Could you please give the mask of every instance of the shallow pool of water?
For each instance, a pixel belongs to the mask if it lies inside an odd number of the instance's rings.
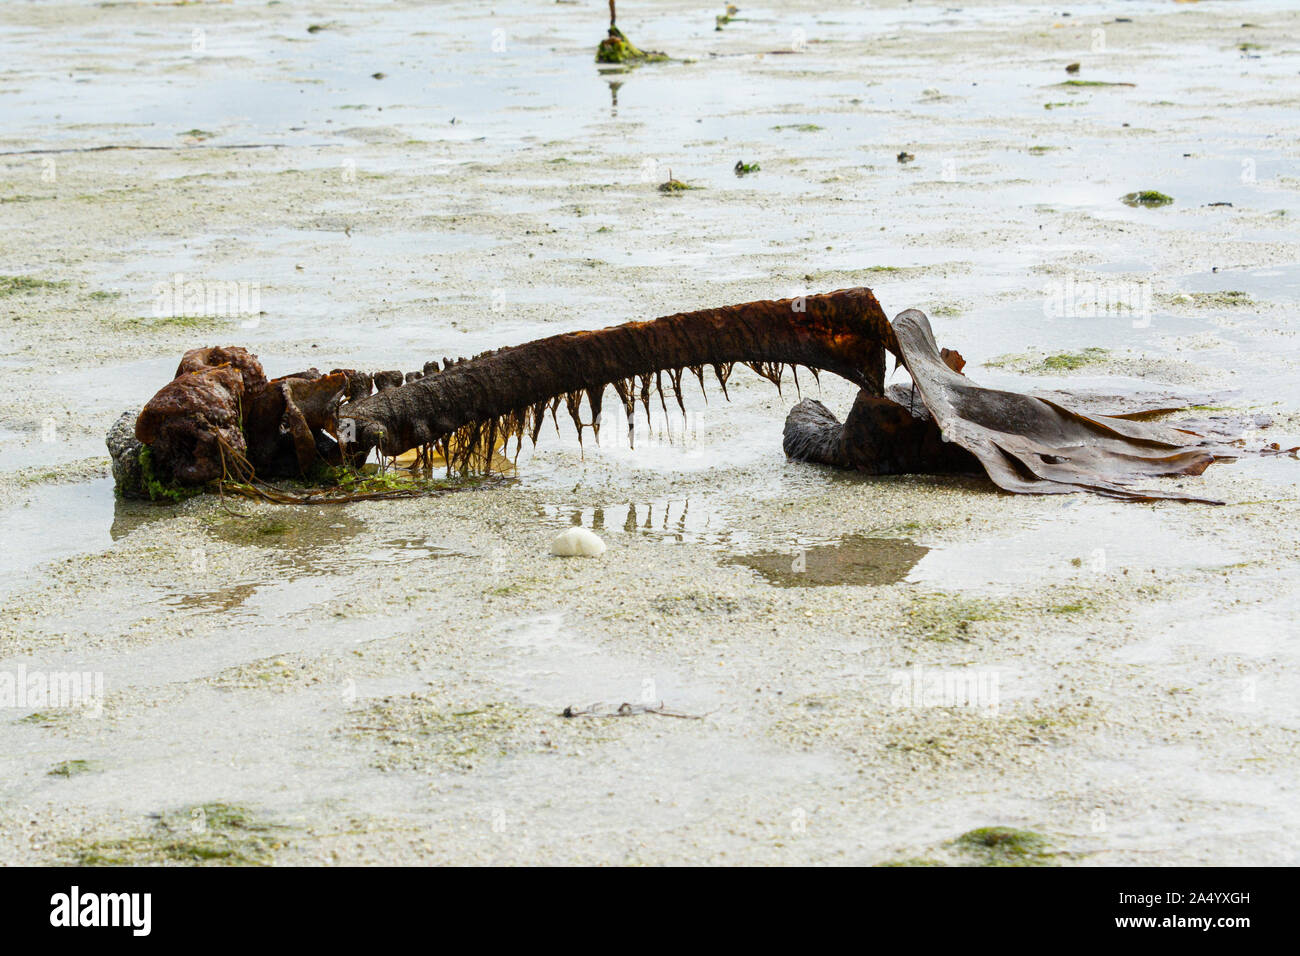
[[[783,551],[767,551],[733,556],[723,563],[745,566],[757,571],[768,583],[778,587],[865,586],[882,586],[903,581],[930,549],[905,539],[872,537],[860,535],[847,535],[834,542]]]

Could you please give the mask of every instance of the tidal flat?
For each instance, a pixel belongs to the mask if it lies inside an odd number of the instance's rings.
[[[687,391],[685,415],[653,405],[632,449],[618,427],[584,441],[561,419],[503,480],[448,495],[314,507],[200,497],[158,504],[115,499],[103,434],[169,380],[186,349],[244,345],[276,376],[305,368],[409,368],[549,335],[731,303],[869,285],[889,314],[920,307],[978,383],[1016,389],[1179,387],[1207,396],[1200,411],[1268,419],[1259,440],[1300,444],[1300,11],[1280,0],[1190,4],[1140,1],[1055,8],[1003,2],[781,3],[717,24],[713,7],[679,0],[620,4],[619,25],[641,50],[665,51],[665,62],[597,64],[605,3],[311,3],[0,5],[0,369],[0,675],[100,674],[104,693],[92,708],[54,707],[0,686],[0,862],[205,864],[636,863],[1046,865],[1300,864],[1300,547],[1300,461],[1247,458],[1168,485],[1226,501],[1223,506],[1004,495],[976,478],[863,477],[785,460],[780,431],[797,394],[738,368],[727,390]],[[609,549],[591,560],[552,558],[551,539],[575,523],[597,532]],[[177,280],[232,285],[234,305],[215,312],[176,301]],[[826,373],[799,386],[843,416],[855,389]],[[604,717],[564,717],[602,702]]]

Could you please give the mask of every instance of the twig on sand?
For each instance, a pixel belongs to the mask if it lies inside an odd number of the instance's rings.
[[[658,704],[633,704],[625,702],[612,711],[606,709],[607,705],[599,702],[591,704],[588,708],[584,709],[567,706],[560,716],[567,718],[617,718],[643,714],[674,718],[699,720],[706,716],[683,713],[667,708],[661,700]]]

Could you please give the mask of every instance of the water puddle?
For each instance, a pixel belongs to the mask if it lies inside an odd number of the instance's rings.
[[[210,530],[217,538],[240,547],[251,545],[271,551],[285,570],[300,575],[327,570],[343,552],[347,543],[365,529],[364,523],[339,507],[283,506],[269,513],[248,518],[236,517],[224,518],[211,525]]]
[[[119,519],[112,479],[105,478],[79,484],[57,484],[33,488],[24,500],[0,511],[0,538],[5,542],[0,554],[0,597],[33,584],[32,572],[39,567],[74,556],[107,550],[115,539],[112,529],[120,520],[124,525],[147,518],[147,511],[126,508]],[[65,530],[51,534],[52,522]]]
[[[480,665],[481,671],[523,698],[558,708],[569,705],[584,706],[596,701],[657,703],[660,699],[672,701],[675,705],[708,708],[718,692],[713,687],[693,684],[645,659],[611,653],[609,649],[589,640],[567,625],[562,614],[550,614],[503,622],[491,631],[491,656]]]
[[[1124,258],[1101,263],[1093,267],[1098,272],[1110,274],[1125,273],[1150,274],[1156,272],[1155,267],[1145,260],[1137,258]]]
[[[401,536],[385,539],[372,546],[358,547],[352,542],[365,528],[365,524],[339,507],[283,507],[269,514],[252,518],[225,518],[211,527],[213,535],[236,546],[261,548],[273,556],[276,567],[272,573],[217,589],[173,588],[161,602],[167,606],[244,619],[275,620],[315,605],[350,600],[349,573],[363,566],[403,564],[461,554],[420,536]],[[202,563],[203,550],[195,550]]]
[[[163,598],[160,603],[165,606],[186,610],[196,610],[221,615],[231,612],[243,605],[258,590],[259,584],[246,583],[227,587],[204,591],[175,591]]]
[[[71,436],[61,435],[57,441],[44,441],[39,432],[19,432],[0,429],[0,473],[10,473],[39,467],[53,470],[59,466],[104,455],[105,449],[103,437],[94,434]]]
[[[341,333],[319,323],[321,314],[349,314],[359,302],[384,302],[384,313],[419,311],[442,298],[421,284],[394,285],[391,272],[437,272],[438,263],[505,244],[505,240],[479,233],[449,229],[435,222],[426,229],[371,233],[350,225],[352,217],[339,215],[337,228],[271,228],[249,235],[226,233],[203,237],[141,242],[127,254],[104,260],[98,267],[121,297],[111,308],[118,318],[157,316],[160,297],[163,315],[174,310],[176,276],[188,281],[216,280],[243,283],[248,291],[238,300],[239,315],[211,319],[211,333],[239,337],[256,352],[284,341],[310,340],[337,346],[353,365],[366,350],[423,362],[429,343],[427,322],[414,323],[369,312]],[[443,342],[454,341],[455,330],[441,330]]]
[[[735,556],[724,560],[724,564],[745,566],[757,571],[771,584],[778,587],[863,586],[882,586],[902,582],[930,549],[905,539],[847,535],[832,543],[790,550],[768,551]]]
[[[356,563],[375,564],[402,564],[434,558],[457,556],[465,556],[461,553],[432,543],[424,536],[402,536],[382,541],[378,547],[372,548],[357,556]]]
[[[1290,455],[1270,455],[1261,457],[1247,458],[1239,461],[1233,466],[1248,472],[1252,477],[1279,487],[1294,488],[1300,484],[1300,463]],[[1259,437],[1276,442],[1283,448],[1300,446],[1300,434],[1270,430],[1260,433]]]
[[[176,352],[154,358],[108,365],[98,365],[65,371],[54,368],[49,370],[47,381],[51,393],[59,396],[68,406],[89,412],[100,411],[108,413],[110,422],[124,410],[141,407],[164,385],[174,378],[181,353]],[[105,454],[102,436],[95,440],[97,454]]]
[[[1191,548],[1185,535],[1169,521],[1168,513],[1087,501],[1067,500],[1033,528],[1018,533],[934,549],[922,558],[908,576],[909,583],[927,584],[947,590],[989,590],[1001,593],[1017,591],[1028,581],[1038,582],[1075,580],[1082,583],[1098,576],[1117,575],[1136,586],[1172,569],[1218,567],[1242,560],[1240,552],[1215,541],[1199,541]]]
[[[1245,292],[1254,299],[1293,304],[1300,301],[1300,263],[1290,263],[1285,265],[1246,269],[1236,268],[1223,268],[1213,271],[1189,274],[1179,280],[1180,287],[1189,292]]]
[[[269,514],[248,518],[226,518],[213,525],[211,530],[218,538],[241,547],[251,545],[269,550],[276,558],[289,578],[335,572],[362,565],[398,563],[460,554],[420,535],[404,535],[383,539],[376,544],[357,548],[352,541],[367,528],[365,523],[338,506],[281,506]]]
[[[982,365],[991,359],[1037,351],[1048,355],[1083,351],[1088,348],[1103,347],[1116,359],[1167,355],[1189,361],[1205,362],[1209,349],[1199,349],[1193,355],[1175,353],[1163,342],[1210,333],[1235,356],[1237,346],[1248,344],[1248,339],[1236,331],[1215,326],[1210,314],[1179,314],[1160,308],[1158,304],[1147,317],[1137,318],[1116,314],[1082,317],[1054,314],[1054,304],[1041,297],[1022,301],[972,309],[958,324],[940,319],[933,324],[941,344],[958,348],[972,366]],[[987,365],[966,370],[980,383],[1024,389],[1026,375]],[[1064,377],[1034,374],[1034,382]],[[1082,381],[1082,376],[1070,375],[1067,380],[1073,384]]]

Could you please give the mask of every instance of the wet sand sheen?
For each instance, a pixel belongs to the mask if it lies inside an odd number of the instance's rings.
[[[1283,462],[1241,463],[1206,476],[1206,490],[1231,502],[1219,512],[1007,499],[967,479],[868,479],[785,462],[780,426],[795,397],[738,370],[730,401],[687,393],[687,422],[658,410],[633,451],[610,429],[583,448],[565,421],[520,456],[517,482],[481,493],[308,512],[239,502],[240,520],[209,499],[137,510],[107,499],[101,435],[121,410],[148,397],[189,346],[246,344],[277,374],[316,367],[407,368],[547,335],[719,304],[868,284],[890,313],[919,306],[982,383],[1031,388],[1180,386],[1297,432],[1295,177],[1294,13],[1286,3],[1134,4],[1072,8],[1070,17],[1021,5],[882,2],[832,11],[802,0],[715,32],[712,12],[675,0],[626,14],[629,35],[680,60],[604,76],[591,60],[604,24],[585,6],[441,4],[400,1],[372,9],[329,1],[307,16],[291,6],[92,7],[60,3],[0,7],[6,38],[61,36],[66,44],[13,42],[4,151],[125,143],[180,149],[5,156],[0,167],[0,274],[57,283],[1,297],[0,503],[7,549],[0,666],[102,670],[109,695],[100,721],[0,712],[0,832],[16,861],[54,862],[129,834],[149,840],[151,815],[220,802],[277,826],[274,862],[973,862],[944,846],[962,833],[1000,824],[1045,833],[1071,863],[1296,863],[1295,751],[1296,479]],[[152,290],[175,277],[259,282],[261,312],[158,321]],[[1044,286],[1066,281],[1152,284],[1152,318],[1046,314]],[[913,669],[999,681],[999,717],[961,706],[896,706],[890,692]],[[610,729],[565,727],[563,707],[660,701],[704,721],[628,717]],[[996,357],[1084,352],[1105,349],[1097,364],[1055,375],[978,365]],[[548,557],[550,539],[572,523],[596,529],[610,551],[581,565]],[[853,391],[827,379],[803,388],[843,416]],[[1150,188],[1175,198],[1164,208],[1128,208],[1120,197]],[[1082,76],[1136,87],[1060,88],[1075,60]],[[810,41],[798,56],[755,55],[788,46],[796,28]],[[668,170],[699,190],[658,194]],[[51,769],[79,759],[94,771],[50,776]],[[193,26],[206,27],[207,52],[191,51]],[[492,52],[492,28],[506,25],[506,50]],[[610,798],[637,780],[637,803]],[[762,169],[736,178],[738,158]]]

